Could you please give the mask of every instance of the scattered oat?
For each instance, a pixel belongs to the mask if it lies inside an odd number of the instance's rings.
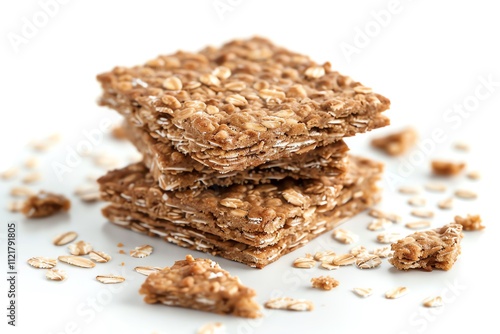
[[[360,269],[370,269],[375,268],[381,265],[382,261],[377,255],[369,254],[365,254],[367,255],[363,255],[356,258],[355,265]]]
[[[53,244],[57,246],[62,246],[67,244],[75,240],[78,236],[77,232],[69,231],[58,235],[53,239]]]
[[[78,256],[70,255],[64,255],[58,257],[58,260],[65,263],[79,267],[86,268],[91,268],[95,267],[95,263],[89,259]]]
[[[53,134],[51,135],[50,135],[45,138],[32,141],[30,145],[34,150],[42,152],[42,151],[46,151],[52,147],[59,142],[61,138],[59,134]]]
[[[293,266],[297,268],[308,269],[312,268],[316,265],[316,261],[313,258],[309,257],[300,257],[296,259],[295,259],[293,263]]]
[[[352,291],[357,295],[360,297],[365,298],[371,296],[373,292],[373,289],[371,288],[353,288]]]
[[[327,261],[331,262],[336,255],[336,254],[334,251],[330,250],[328,251],[319,251],[315,253],[313,258],[317,261],[322,261],[320,262]]]
[[[478,194],[473,191],[465,189],[460,189],[455,191],[455,196],[462,199],[476,199]]]
[[[125,278],[121,276],[117,275],[113,275],[111,274],[109,275],[100,275],[96,276],[96,279],[100,282],[104,284],[114,284],[121,283],[125,281]]]
[[[7,209],[11,212],[21,212],[24,205],[24,201],[10,201],[7,206]]]
[[[385,297],[388,299],[396,299],[401,297],[407,294],[409,289],[403,286],[401,286],[390,290],[385,293]]]
[[[125,251],[121,249],[120,251],[119,249],[119,254],[126,254],[126,252]]]
[[[431,222],[425,220],[421,220],[421,221],[410,222],[405,224],[405,227],[412,229],[419,229],[428,228],[431,226]]]
[[[159,267],[147,266],[138,266],[134,268],[135,271],[143,275],[148,276],[153,273],[155,273],[160,271],[164,268]]]
[[[312,285],[312,287],[324,290],[331,290],[339,285],[339,281],[330,276],[319,276],[321,277],[316,277],[311,279]]]
[[[398,223],[402,221],[402,217],[393,213],[386,212],[376,209],[372,209],[369,211],[369,215],[375,218],[384,218],[389,220],[393,222],[394,223]]]
[[[226,328],[223,323],[217,322],[212,322],[214,323],[209,323],[204,325],[198,329],[197,334],[225,334],[226,332]]]
[[[395,242],[398,242],[396,241],[402,238],[401,234],[394,232],[385,232],[378,235],[377,236],[377,241],[380,243],[387,244],[391,244]]]
[[[469,172],[468,172],[466,176],[470,179],[473,180],[479,180],[481,177],[480,173],[477,171],[471,171]]]
[[[434,212],[429,210],[417,209],[411,211],[411,215],[412,215],[419,218],[433,218],[434,216]]]
[[[447,186],[445,184],[438,182],[428,182],[424,187],[427,191],[436,192],[444,192],[447,190]]]
[[[4,180],[10,180],[14,178],[18,175],[19,171],[19,168],[16,167],[12,167],[0,173],[0,178]]]
[[[265,307],[271,309],[291,310],[294,311],[313,311],[314,307],[313,303],[310,301],[302,299],[295,299],[288,297],[282,297],[280,298],[275,298],[268,301],[264,304]]]
[[[56,266],[58,260],[54,259],[45,257],[32,257],[27,261],[29,265],[36,268],[43,269],[50,269]]]
[[[67,276],[66,272],[60,269],[55,268],[51,268],[46,271],[46,278],[51,280],[58,281],[62,281],[66,279],[67,277]]]
[[[22,178],[22,182],[26,184],[31,184],[40,181],[42,178],[42,174],[39,172],[31,172]]]
[[[463,226],[463,230],[472,231],[481,230],[485,228],[485,227],[486,226],[482,225],[482,220],[480,216],[481,215],[467,215],[466,217],[457,216],[454,217],[454,221],[459,224]]]
[[[93,247],[88,243],[84,241],[79,241],[75,243],[68,246],[69,252],[73,255],[85,255],[89,254],[89,252],[93,250]]]
[[[444,176],[453,176],[457,175],[462,172],[465,168],[466,164],[462,162],[457,163],[457,162],[446,161],[440,160],[433,160],[431,163],[431,167],[433,172],[435,175]]]
[[[384,230],[393,225],[392,221],[389,220],[385,218],[377,218],[370,222],[367,228],[372,231],[377,231]]]
[[[149,256],[153,251],[153,247],[149,245],[141,245],[143,246],[135,247],[132,251],[131,249],[130,254],[132,257],[139,258],[143,258]]]
[[[454,199],[450,197],[442,200],[438,202],[438,207],[441,209],[446,209],[444,210],[451,209],[452,209],[454,201]]]
[[[413,197],[408,200],[408,204],[415,207],[422,207],[426,205],[426,199],[422,197]]]
[[[337,255],[333,260],[331,264],[338,266],[343,266],[352,265],[356,260],[356,255],[355,255],[349,253],[345,254]]]
[[[371,141],[371,145],[376,148],[380,149],[389,155],[393,156],[402,155],[413,147],[417,140],[418,136],[416,130],[410,127],[409,127],[397,132],[393,133],[382,137],[376,138]]]
[[[124,247],[124,244],[120,242],[117,244],[117,247]]]
[[[35,195],[29,197],[23,204],[22,212],[26,217],[31,218],[38,218],[50,216],[60,211],[67,211],[70,209],[71,203],[67,198],[62,195],[60,195],[42,191]]]
[[[125,262],[121,262],[120,266],[121,264],[121,266],[125,266]]]
[[[376,255],[381,258],[385,258],[389,257],[392,253],[391,247],[390,246],[386,246],[384,247],[380,247],[376,248],[371,251],[370,250],[370,254]]]
[[[34,195],[36,193],[31,189],[30,188],[23,186],[17,186],[12,188],[11,187],[10,194],[11,196],[20,197],[25,197]]]
[[[26,158],[24,165],[27,169],[35,169],[39,164],[39,159],[36,157],[31,157],[27,159]]]
[[[88,184],[82,185],[76,188],[74,192],[74,194],[78,196],[82,201],[87,202],[94,202],[99,200],[100,198],[100,192],[99,187],[97,183],[91,183],[93,184]]]
[[[420,193],[420,189],[418,187],[414,186],[402,186],[397,190],[402,194],[415,195],[419,193]]]
[[[325,269],[330,270],[335,270],[339,268],[340,266],[332,264],[331,262],[322,262],[320,266]]]
[[[95,154],[93,157],[93,161],[96,166],[107,169],[110,169],[118,167],[119,163],[118,159],[109,155],[105,153],[98,153],[100,154]]]
[[[338,228],[333,231],[332,236],[338,241],[345,244],[351,244],[359,240],[359,236],[350,231],[345,229]]]
[[[93,250],[89,252],[89,258],[93,260],[98,263],[106,263],[110,261],[111,260],[111,256],[104,252],[100,251],[95,251]]]
[[[423,302],[423,306],[428,307],[439,307],[444,305],[443,301],[441,296],[437,296],[433,297],[430,297],[426,298]]]
[[[467,144],[463,142],[456,142],[453,147],[457,150],[466,152],[470,150],[470,146]]]
[[[350,254],[352,254],[358,257],[359,256],[368,254],[368,251],[365,246],[359,245],[355,247],[354,247],[350,250]]]

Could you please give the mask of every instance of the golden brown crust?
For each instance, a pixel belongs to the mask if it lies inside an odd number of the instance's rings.
[[[173,144],[177,150],[214,169],[224,172],[242,170],[268,161],[306,152],[337,140],[389,124],[389,120],[380,113],[389,108],[389,100],[357,82],[332,70],[329,63],[319,65],[306,56],[295,53],[278,46],[263,38],[252,38],[247,40],[235,40],[225,44],[221,48],[208,47],[197,53],[180,52],[167,56],[161,56],[148,62],[144,65],[130,68],[119,67],[98,76],[104,92],[99,102],[118,111],[133,123],[157,134],[159,140]]]

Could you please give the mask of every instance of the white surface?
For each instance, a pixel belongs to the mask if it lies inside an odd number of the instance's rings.
[[[489,1],[401,1],[396,13],[377,26],[373,13],[392,8],[389,1],[289,1],[250,1],[220,0],[230,6],[220,17],[213,4],[218,1],[105,1],[95,2],[71,1],[52,10],[52,17],[15,52],[8,38],[21,33],[25,20],[43,19],[39,1],[2,2],[0,6],[2,36],[1,61],[2,120],[0,127],[1,150],[0,170],[23,162],[29,156],[40,155],[44,180],[35,186],[70,195],[74,205],[69,214],[38,221],[30,221],[1,210],[2,262],[6,263],[5,224],[16,220],[18,228],[18,328],[11,328],[2,312],[1,332],[13,333],[194,333],[204,322],[219,321],[225,323],[229,333],[316,332],[436,333],[462,331],[488,332],[497,324],[493,306],[500,298],[494,274],[498,228],[496,158],[499,139],[497,122],[500,103],[500,80],[497,8]],[[68,148],[74,148],[86,139],[85,133],[97,128],[102,120],[119,120],[114,112],[100,108],[94,103],[100,91],[94,76],[117,65],[135,65],[159,54],[173,52],[180,48],[194,52],[207,44],[217,45],[232,38],[264,35],[290,49],[309,54],[318,61],[330,61],[333,67],[390,98],[392,127],[348,140],[353,152],[377,158],[387,163],[382,208],[400,213],[408,222],[410,208],[405,202],[406,198],[394,192],[394,184],[422,184],[429,179],[429,159],[443,156],[465,160],[484,175],[482,180],[473,182],[461,177],[450,182],[448,193],[460,186],[476,189],[481,196],[475,201],[456,201],[457,207],[450,212],[436,210],[433,227],[449,222],[455,214],[480,213],[487,227],[483,232],[467,233],[463,242],[463,253],[451,272],[396,272],[386,261],[376,270],[361,271],[353,267],[327,272],[320,269],[302,270],[291,268],[292,259],[317,249],[328,248],[342,252],[351,249],[332,240],[329,233],[262,270],[217,258],[221,265],[257,291],[260,304],[276,294],[313,300],[317,308],[308,314],[265,310],[265,317],[258,320],[247,320],[143,303],[137,291],[144,278],[131,270],[137,265],[168,265],[192,252],[107,224],[99,211],[102,204],[84,205],[70,194],[91,172],[104,173],[85,159],[59,182],[50,167],[52,162],[65,160]],[[54,235],[72,229],[98,249],[109,252],[115,259],[90,270],[61,265],[69,274],[67,281],[60,283],[45,280],[43,271],[30,268],[25,261],[32,256],[56,256],[67,252],[50,244]],[[407,126],[414,125],[422,136],[421,148],[400,159],[389,159],[369,149],[369,138]],[[62,133],[64,141],[46,154],[34,154],[26,145],[31,139],[43,137],[54,132]],[[359,243],[373,248],[376,233],[365,230],[370,218],[362,213],[344,226],[362,235]],[[93,152],[109,152],[124,159],[134,151],[127,143],[115,143],[107,136],[105,141],[92,148]],[[126,251],[145,242],[155,246],[154,254],[144,260],[118,254],[117,242],[124,242]],[[309,288],[311,276],[334,275],[342,283],[330,293]],[[372,28],[372,36],[349,60],[340,48],[347,43],[354,45],[359,29]],[[125,284],[108,287],[95,281],[95,275],[119,272],[128,277]],[[445,306],[439,309],[425,309],[420,304],[425,297],[439,294],[447,297]],[[382,297],[386,290],[399,285],[409,286],[410,294],[398,300],[387,300]],[[365,300],[357,297],[349,290],[358,286],[373,287],[374,295]],[[1,206],[7,205],[9,187],[20,183],[18,179],[10,182],[0,181]],[[470,154],[452,151],[452,142],[463,140],[472,146]],[[2,278],[0,287],[3,311],[6,304],[6,281]],[[470,112],[459,114],[455,108],[474,101]],[[425,193],[431,209],[442,196]],[[445,139],[439,143],[432,139],[432,132],[441,131]],[[481,80],[488,78],[496,83],[488,89]],[[401,225],[393,229],[409,233]]]

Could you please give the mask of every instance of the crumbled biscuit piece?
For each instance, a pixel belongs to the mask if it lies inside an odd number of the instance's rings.
[[[380,149],[389,155],[394,156],[401,155],[411,149],[416,142],[418,137],[415,129],[411,128],[406,128],[398,132],[390,134],[386,136],[374,139],[371,141],[371,145],[376,148]]]
[[[31,218],[38,218],[50,216],[59,212],[60,211],[69,211],[71,204],[70,200],[65,197],[65,196],[42,191],[36,195],[30,196],[24,203],[21,211],[26,217]]]
[[[456,162],[441,160],[433,160],[431,163],[432,170],[435,175],[444,176],[453,176],[457,175],[465,169],[466,165],[465,163],[461,162]]]
[[[339,285],[339,281],[330,276],[321,276],[319,277],[315,277],[311,279],[312,285],[312,287],[319,289],[326,290],[331,290]]]
[[[482,221],[480,215],[467,215],[466,217],[462,217],[458,215],[454,217],[455,223],[462,225],[464,231],[465,230],[470,231],[477,230],[481,230],[485,228],[485,227],[486,226],[482,225]]]
[[[208,259],[194,259],[191,255],[187,255],[185,260],[176,261],[172,267],[166,267],[160,271],[151,273],[144,282],[139,292],[145,295],[144,301],[150,304],[161,303],[165,305],[176,306],[223,314],[227,314],[250,318],[260,317],[260,307],[253,299],[255,291],[241,284],[239,278],[232,276],[215,262]]]
[[[388,260],[396,268],[402,270],[421,268],[427,271],[431,271],[435,268],[440,269],[447,270],[451,269],[461,251],[460,242],[463,237],[462,229],[462,225],[454,223],[450,223],[439,228],[425,231],[416,232],[406,237],[391,245],[393,252],[393,257]]]

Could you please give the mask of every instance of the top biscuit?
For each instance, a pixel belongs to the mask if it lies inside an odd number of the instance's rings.
[[[389,108],[389,100],[350,78],[332,70],[329,62],[319,65],[308,57],[277,46],[265,38],[255,37],[247,40],[233,40],[219,48],[207,47],[197,53],[179,51],[171,55],[157,57],[144,65],[127,68],[118,67],[97,77],[104,90],[100,103],[117,110],[135,125],[143,127],[160,140],[171,144],[179,151],[190,156],[201,163],[223,173],[259,165],[269,161],[303,153],[346,137],[388,125],[390,120],[381,113]]]

